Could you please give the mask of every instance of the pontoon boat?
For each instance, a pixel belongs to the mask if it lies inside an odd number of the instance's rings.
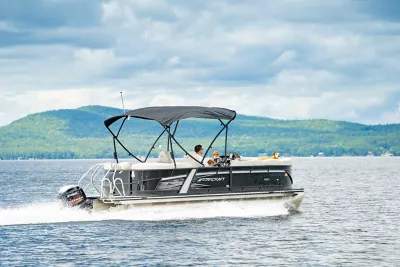
[[[182,204],[212,201],[250,201],[262,200],[266,201],[281,200],[291,209],[297,209],[300,205],[304,195],[304,189],[292,189],[293,182],[291,170],[292,162],[290,158],[267,159],[239,157],[237,153],[227,153],[228,126],[236,118],[236,111],[222,108],[190,106],[167,106],[165,107],[151,107],[132,110],[105,120],[104,124],[111,134],[113,138],[115,162],[96,164],[83,175],[77,185],[65,186],[59,190],[59,198],[69,205],[96,210],[114,207],[121,207],[168,204]],[[206,150],[204,156],[200,158],[192,152],[188,152],[176,139],[176,133],[180,121],[191,118],[219,120],[222,127]],[[119,139],[120,130],[130,118],[136,118],[156,121],[162,126],[163,130],[150,149],[146,157],[141,158],[131,153],[122,143]],[[225,137],[224,154],[217,159],[218,164],[214,166],[207,166],[207,155],[216,140],[225,130]],[[159,140],[166,132],[167,136],[167,149],[159,152],[158,158],[154,160],[149,159],[150,154]],[[116,147],[118,143],[137,162],[120,162]],[[176,158],[176,145],[184,152],[183,159]],[[98,196],[86,197],[85,191],[93,188]],[[122,119],[120,126],[113,131],[109,126]]]

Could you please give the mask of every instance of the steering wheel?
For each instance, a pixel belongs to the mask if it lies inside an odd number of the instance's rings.
[[[230,155],[228,156],[224,155],[220,155],[218,159],[219,159],[217,163],[220,166],[229,166],[232,159],[231,159]]]

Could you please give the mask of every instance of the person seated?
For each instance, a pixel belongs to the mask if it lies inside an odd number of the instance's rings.
[[[209,159],[207,162],[208,166],[212,167],[216,165],[216,163],[214,159]]]
[[[212,166],[217,166],[221,165],[218,163],[221,163],[221,160],[220,155],[218,151],[214,151],[212,155],[212,160],[214,161],[214,165]]]
[[[212,155],[213,155],[212,158],[212,159],[216,160],[214,159],[219,159],[220,154],[219,153],[218,151],[214,151]]]
[[[196,159],[198,159],[201,163],[202,157],[203,159],[202,153],[203,155],[203,150],[202,145],[198,144],[200,145],[196,145],[194,148]]]
[[[194,147],[194,152],[196,153],[192,154],[191,152],[192,155],[197,161],[202,162],[203,158],[203,150],[202,145],[199,144]],[[204,163],[205,166],[207,166],[207,163]]]
[[[275,159],[279,159],[280,155],[278,152],[274,152],[271,157],[268,157],[264,156],[259,158],[259,160],[264,160]]]

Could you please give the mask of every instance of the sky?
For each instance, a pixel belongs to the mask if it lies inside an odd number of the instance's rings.
[[[38,0],[20,1],[0,0],[0,127],[29,114],[56,109],[75,108],[88,105],[101,105],[122,108],[120,92],[123,92],[125,108],[132,109],[149,106],[178,105],[196,105],[226,107],[243,114],[283,119],[320,119],[343,120],[368,124],[400,123],[400,0],[377,0],[282,0],[278,1],[260,0],[239,1],[168,0]]]

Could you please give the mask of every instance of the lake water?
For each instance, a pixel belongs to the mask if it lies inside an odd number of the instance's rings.
[[[57,190],[63,185],[76,182],[87,169],[99,161],[94,160],[14,161],[0,161],[0,266],[74,266],[78,265],[103,266],[233,266],[237,265],[256,266],[400,266],[400,179],[400,157],[362,157],[356,158],[293,158],[294,188],[305,188],[306,195],[299,213],[289,213],[283,206],[272,203],[266,206],[247,202],[201,204],[186,208],[154,207],[90,214],[83,211],[61,208],[55,200]]]

